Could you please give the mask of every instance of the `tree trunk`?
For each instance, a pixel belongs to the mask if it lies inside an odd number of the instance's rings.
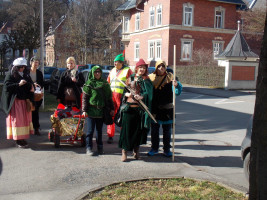
[[[265,26],[263,39],[260,57],[259,67],[257,80],[256,95],[256,100],[254,113],[253,126],[251,141],[251,154],[250,167],[249,190],[249,200],[267,200],[267,15],[265,21]]]

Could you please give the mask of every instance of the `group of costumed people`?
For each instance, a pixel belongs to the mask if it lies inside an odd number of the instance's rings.
[[[140,159],[139,151],[140,145],[147,143],[147,135],[151,129],[152,144],[151,149],[146,155],[153,156],[159,152],[159,142],[160,144],[159,129],[161,125],[163,129],[163,155],[170,158],[173,154],[170,150],[171,131],[173,120],[173,89],[176,95],[180,95],[182,89],[182,85],[178,80],[174,80],[173,74],[166,71],[167,67],[166,63],[161,60],[156,62],[155,70],[152,74],[148,75],[148,66],[142,58],[136,64],[134,74],[130,68],[124,65],[124,56],[121,54],[114,59],[114,67],[111,71],[106,81],[101,77],[102,71],[99,66],[95,66],[91,71],[83,88],[83,115],[88,115],[87,121],[88,127],[86,141],[86,153],[90,155],[103,154],[102,130],[103,124],[103,108],[107,105],[113,118],[116,122],[119,113],[120,119],[119,127],[121,127],[118,145],[122,150],[122,155],[121,159],[124,163],[127,159],[127,152],[133,152],[134,159]],[[112,143],[115,131],[115,124],[107,125],[108,143]],[[96,135],[97,151],[93,152],[93,144],[92,139],[95,127],[96,129]],[[155,119],[153,122],[147,112],[151,112]],[[144,104],[146,109],[141,105]]]
[[[174,80],[173,74],[166,71],[167,67],[165,62],[161,60],[156,62],[155,70],[152,74],[148,75],[148,66],[142,58],[136,64],[134,72],[124,64],[124,57],[120,53],[114,60],[114,68],[111,70],[107,80],[103,79],[101,66],[94,66],[89,73],[87,80],[75,69],[76,63],[74,57],[69,57],[66,61],[67,69],[61,76],[58,87],[57,98],[58,103],[63,103],[66,107],[75,106],[81,110],[87,124],[86,135],[86,154],[91,155],[100,155],[104,153],[103,147],[102,134],[104,109],[108,109],[109,115],[121,126],[118,147],[122,149],[122,155],[121,159],[124,163],[127,159],[127,152],[133,152],[134,159],[140,159],[139,151],[140,145],[147,143],[147,135],[151,129],[151,149],[146,155],[153,156],[159,152],[159,129],[161,125],[163,129],[163,154],[168,157],[172,156],[170,149],[171,131],[173,120],[173,89],[177,95],[181,95],[182,85],[178,80]],[[27,61],[23,58],[19,58],[14,61],[9,73],[5,78],[2,96],[2,109],[7,115],[6,121],[7,127],[7,139],[14,139],[19,147],[27,145],[26,139],[29,139],[29,134],[34,132],[32,123],[32,111],[28,108],[29,103],[33,103],[38,109],[41,102],[35,103],[33,97],[37,82],[38,73],[34,75],[26,72]],[[115,131],[115,123],[107,125],[108,143],[112,143]],[[93,152],[93,136],[96,128],[96,142],[97,150]],[[35,130],[39,130],[39,120],[37,124]],[[43,82],[39,85],[43,88]],[[31,71],[37,72],[35,68]],[[38,135],[39,131],[34,131]],[[150,119],[153,114],[153,120]]]

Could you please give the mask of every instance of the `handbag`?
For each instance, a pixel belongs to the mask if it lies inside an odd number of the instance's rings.
[[[65,101],[76,101],[76,97],[74,91],[74,89],[72,88],[68,88],[66,87],[64,91],[65,97]]]
[[[107,106],[108,104],[106,97],[102,89],[102,88],[100,89],[105,102],[105,106],[103,108],[103,123],[107,125],[112,125],[114,123],[113,120],[112,116],[110,115],[110,111],[111,111],[110,107]]]
[[[43,99],[43,95],[45,94],[42,93],[34,93],[34,101],[39,101]]]
[[[122,125],[123,112],[128,104],[124,103],[121,103],[121,105],[119,109],[114,118],[114,123],[119,127],[123,126]]]
[[[30,112],[35,110],[35,107],[32,102],[28,99],[26,99],[26,108],[27,112]]]
[[[103,122],[107,125],[112,125],[114,123],[111,114],[110,116],[110,111],[111,111],[108,107],[104,106],[106,107],[103,107]]]

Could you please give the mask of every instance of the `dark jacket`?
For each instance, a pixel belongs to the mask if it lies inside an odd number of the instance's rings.
[[[42,89],[44,85],[44,83],[43,74],[38,68],[36,71],[36,80],[37,84],[41,86]]]
[[[62,103],[63,102],[65,101],[65,88],[73,88],[76,98],[76,104],[80,109],[81,105],[81,98],[80,98],[82,91],[81,87],[84,85],[85,81],[83,75],[77,71],[76,74],[76,78],[77,82],[73,82],[71,78],[71,73],[70,75],[71,70],[67,69],[66,71],[62,73],[59,83],[59,85],[57,93],[57,99],[60,99]]]
[[[165,84],[161,89],[156,89],[154,88],[153,92],[152,109],[152,113],[156,115],[156,119],[158,120],[165,121],[173,120],[173,97],[172,86],[172,82]]]
[[[112,99],[112,92],[109,84],[106,80],[101,77],[101,78],[97,80],[94,76],[94,72],[98,69],[102,71],[100,67],[95,65],[89,73],[88,78],[86,82],[83,87],[82,107],[82,111],[87,113],[88,116],[94,118],[101,118],[103,117],[103,113],[104,107],[108,110],[114,110],[114,107]]]
[[[30,99],[33,103],[33,92],[30,92],[31,88],[33,83],[29,75],[24,74],[24,76],[23,77],[19,76],[16,77],[11,75],[11,71],[10,73],[9,71],[5,78],[2,92],[1,101],[1,110],[7,115],[8,115],[14,102],[15,98],[21,99],[23,100]],[[21,86],[19,86],[19,82],[23,79],[27,81],[27,83]]]
[[[40,85],[41,88],[43,88],[44,84],[43,74],[38,68],[36,71],[36,82],[39,86]],[[36,101],[35,104],[36,107],[40,107],[42,103],[43,99],[39,100],[41,101]]]

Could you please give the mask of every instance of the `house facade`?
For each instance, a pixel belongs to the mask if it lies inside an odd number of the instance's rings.
[[[121,21],[114,26],[114,30],[108,39],[109,41],[109,47],[106,49],[104,49],[104,55],[98,59],[104,62],[102,63],[85,63],[85,54],[82,53],[87,51],[86,55],[88,61],[89,56],[94,57],[97,51],[97,47],[87,48],[88,49],[77,47],[76,43],[70,39],[69,32],[68,16],[63,15],[58,21],[51,25],[48,32],[45,37],[46,37],[46,43],[45,47],[46,47],[45,53],[46,57],[46,63],[48,66],[65,67],[66,63],[66,59],[70,56],[74,56],[76,60],[76,64],[100,64],[105,65],[112,64],[115,56],[120,53],[124,50],[124,46],[121,40],[122,36],[121,35],[122,25]]]
[[[243,1],[239,0],[161,0],[130,0],[117,8],[123,13],[122,41],[125,45],[125,57],[130,66],[134,66],[137,61],[142,58],[151,66],[159,59],[165,60],[168,65],[173,65],[173,59],[174,45],[176,45],[176,65],[189,65],[193,60],[193,51],[203,49],[212,50],[214,56],[222,52],[232,38],[236,31],[237,25],[239,18],[238,10],[247,8]],[[259,46],[250,44],[251,48]]]
[[[62,48],[67,45],[68,41],[65,36],[64,33],[65,29],[64,28],[64,24],[66,17],[64,14],[58,21],[54,23],[54,27],[51,23],[51,25],[48,32],[45,36],[46,40],[45,49],[46,65],[51,66],[61,67],[65,67],[65,61],[67,56],[70,55],[69,52],[65,52],[66,50],[70,50],[70,48]]]

